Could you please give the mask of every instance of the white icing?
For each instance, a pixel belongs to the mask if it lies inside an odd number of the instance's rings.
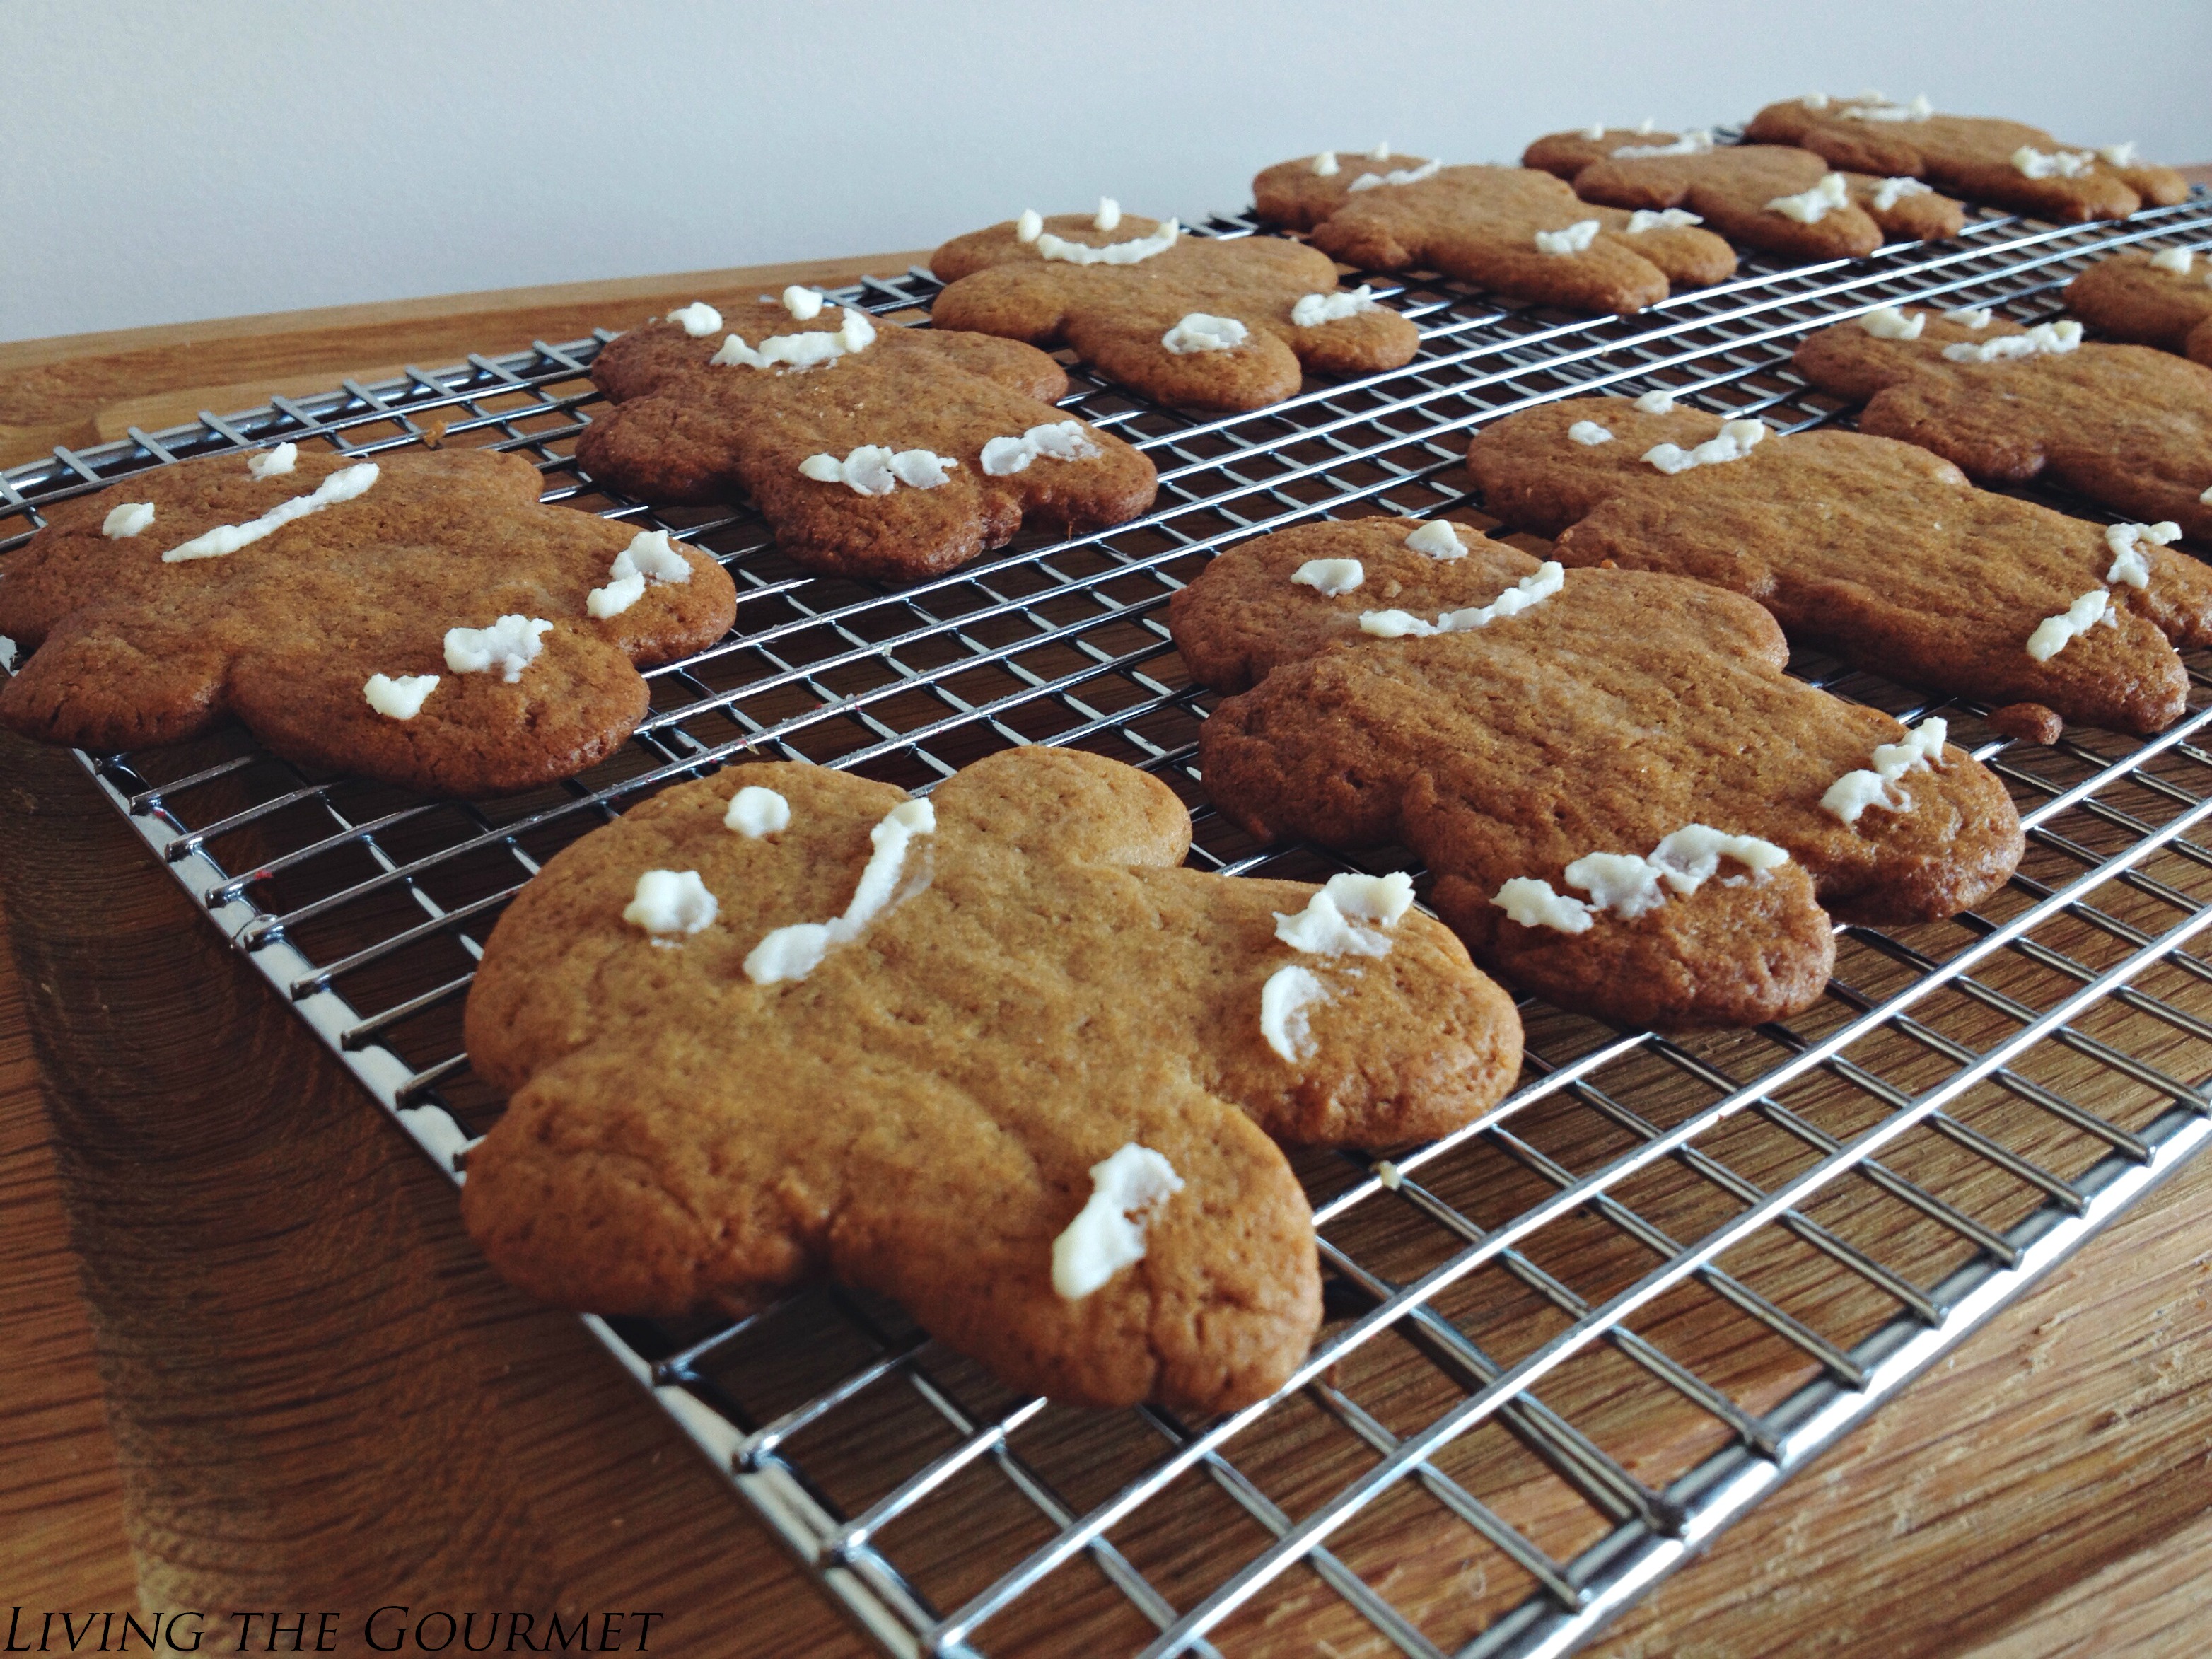
[[[364,696],[374,711],[395,720],[406,720],[416,717],[428,695],[440,684],[440,675],[401,676],[395,678],[379,673],[370,676],[364,686]]]
[[[525,667],[543,652],[543,635],[554,629],[552,622],[511,613],[499,617],[492,625],[482,629],[457,627],[449,629],[444,637],[444,655],[447,667],[456,673],[488,672],[499,667],[507,684],[518,683]]]
[[[2037,325],[2021,334],[2000,337],[1978,343],[1956,342],[1943,348],[1943,358],[1956,362],[1975,364],[2030,357],[2039,354],[2063,355],[2076,349],[2082,340],[2082,324],[2071,319]]]
[[[1667,144],[1626,145],[1613,149],[1614,159],[1637,159],[1701,155],[1710,152],[1714,147],[1711,132],[1707,130],[1693,129],[1686,131]],[[1650,129],[1649,122],[1638,129],[1639,133],[1648,133]]]
[[[1355,925],[1364,921],[1385,928],[1395,926],[1413,903],[1412,878],[1401,872],[1379,877],[1340,873],[1312,895],[1304,910],[1294,914],[1276,913],[1276,939],[1302,952],[1329,956],[1352,955],[1379,958],[1389,954],[1392,943],[1383,933]]]
[[[798,468],[803,476],[817,482],[842,484],[864,495],[878,496],[890,494],[899,483],[924,489],[942,486],[959,461],[922,448],[895,452],[883,445],[858,446],[842,459],[823,452],[809,457]]]
[[[802,370],[834,362],[843,356],[862,351],[877,338],[872,321],[863,312],[847,307],[840,329],[769,337],[757,349],[748,345],[741,335],[731,332],[709,362],[711,366],[743,366],[762,370],[781,363]]]
[[[2099,621],[2106,617],[2110,599],[2108,590],[2101,587],[2082,594],[2062,614],[2045,618],[2032,633],[2026,644],[2027,653],[2037,662],[2045,662],[2063,650],[2066,645]]]
[[[1909,318],[1896,306],[1883,306],[1862,315],[1859,321],[1863,331],[1876,338],[1907,341],[1919,339],[1924,326],[1926,313],[1917,313]]]
[[[1174,247],[1182,232],[1177,222],[1170,218],[1146,237],[1095,247],[1066,240],[1048,233],[1041,233],[1034,241],[1043,258],[1083,265],[1104,264],[1124,266],[1139,263]]]
[[[1395,169],[1382,173],[1368,173],[1356,179],[1348,188],[1353,192],[1384,186],[1397,186],[1415,184],[1433,177],[1440,171],[1441,160],[1431,160],[1415,167]],[[1387,152],[1373,159],[1388,159]]]
[[[1849,826],[1856,828],[1860,816],[1870,805],[1897,812],[1911,810],[1911,799],[1895,786],[1909,772],[1930,769],[1941,757],[1948,734],[1948,721],[1939,717],[1929,717],[1911,729],[1905,742],[1878,745],[1872,753],[1872,768],[1844,774],[1823,795],[1820,805]]]
[[[771,930],[748,954],[743,964],[744,973],[757,986],[805,979],[832,945],[852,942],[892,900],[913,838],[935,831],[934,807],[925,799],[907,801],[892,809],[871,831],[872,854],[843,915],[830,922],[793,924]]]
[[[979,459],[984,474],[994,477],[1008,476],[1024,471],[1040,456],[1067,462],[1094,458],[1103,453],[1078,422],[1072,420],[1032,427],[1018,437],[995,437],[985,443]]]
[[[1655,118],[1645,117],[1633,131],[1639,136],[1652,136],[1656,129]]]
[[[1928,120],[1934,112],[1929,101],[1924,94],[1916,96],[1908,106],[1890,104],[1878,94],[1863,94],[1863,100],[1844,105],[1836,112],[1843,118],[1879,122],[1917,122]]]
[[[250,475],[257,480],[289,474],[295,471],[298,454],[297,443],[286,441],[268,451],[255,453],[248,457],[247,466]]]
[[[1038,240],[1042,229],[1042,219],[1034,210],[1024,210],[1016,221],[1017,240],[1024,244],[1033,243]]]
[[[1390,159],[1393,152],[1389,142],[1386,140],[1379,143],[1369,154],[1369,159],[1385,161]]]
[[[1612,441],[1614,434],[1607,428],[1594,421],[1580,420],[1571,425],[1567,432],[1568,438],[1577,444],[1588,447],[1595,447]]]
[[[288,524],[363,495],[376,481],[380,470],[374,463],[359,463],[328,475],[311,495],[293,497],[246,524],[218,526],[161,555],[165,563],[227,556],[263,538]]]
[[[1424,522],[1407,537],[1404,545],[1409,550],[1441,562],[1451,562],[1465,556],[1466,548],[1451,521],[1440,520]]]
[[[674,872],[659,869],[644,872],[637,878],[632,901],[622,912],[622,920],[654,936],[698,933],[715,920],[719,903],[696,871]]]
[[[1848,186],[1842,174],[1830,172],[1820,178],[1815,185],[1797,194],[1773,198],[1765,203],[1765,209],[1807,225],[1817,224],[1830,212],[1850,206]]]
[[[1336,176],[1341,170],[1334,150],[1324,150],[1314,158],[1311,167],[1312,172],[1316,176],[1328,177]]]
[[[2072,179],[2093,173],[2098,159],[2094,152],[2087,151],[2044,153],[2025,144],[2015,150],[2010,159],[2016,170],[2030,179],[2056,178]]]
[[[1732,462],[1746,458],[1767,434],[1767,428],[1756,418],[1726,422],[1716,436],[1686,451],[1670,442],[1655,446],[1640,458],[1664,474],[1672,475],[1699,466]]]
[[[2198,497],[2199,504],[2212,505],[2212,487],[2208,487]]]
[[[1638,411],[1653,415],[1662,415],[1671,412],[1676,406],[1675,400],[1672,394],[1662,391],[1654,391],[1642,395],[1634,400],[1633,406]]]
[[[1893,209],[1901,199],[1934,193],[1932,187],[1917,179],[1908,177],[1891,177],[1883,179],[1873,194],[1872,204],[1875,210],[1886,212]]]
[[[2133,165],[2137,147],[2136,141],[2125,141],[2118,143],[2098,147],[2095,154],[2112,167],[2124,168]]]
[[[689,562],[672,544],[666,532],[639,532],[626,548],[617,554],[611,565],[608,585],[592,590],[586,603],[588,616],[601,619],[621,614],[641,598],[647,584],[688,584],[692,574]]]
[[[148,502],[126,502],[112,508],[102,521],[102,535],[108,538],[124,538],[136,537],[154,522],[156,510],[154,504]]]
[[[781,296],[781,302],[787,312],[795,321],[811,321],[821,313],[827,301],[825,296],[817,291],[797,285],[786,287]]]
[[[749,785],[742,787],[732,797],[724,818],[725,826],[752,840],[781,832],[788,827],[792,815],[788,800],[778,792],[763,786]]]
[[[1800,100],[1802,106],[1807,109],[1814,111],[1824,110],[1828,107],[1830,100],[1825,94],[1815,93],[1803,96]]]
[[[1536,231],[1534,237],[1534,245],[1539,252],[1550,256],[1574,256],[1587,252],[1601,229],[1600,221],[1589,219],[1578,222],[1560,231]]]
[[[1162,338],[1162,345],[1170,354],[1180,356],[1233,349],[1243,344],[1249,337],[1249,331],[1241,320],[1200,313],[1187,313]]]
[[[1402,1184],[1403,1176],[1399,1167],[1390,1160],[1384,1159],[1375,1162],[1372,1171],[1379,1183],[1387,1189],[1397,1191]]]
[[[2140,544],[2146,541],[2163,547],[2179,538],[2182,531],[2177,522],[2169,520],[2155,524],[2119,523],[2106,526],[2106,539],[2116,559],[2103,579],[2107,584],[2124,583],[2142,591],[2148,588],[2150,572],[2148,558]]]
[[[685,307],[671,311],[666,319],[680,325],[687,335],[693,337],[702,337],[720,331],[723,326],[723,318],[716,308],[702,301],[695,301]]]
[[[1314,1046],[1310,1035],[1310,1008],[1331,1000],[1320,977],[1304,966],[1291,964],[1278,969],[1262,986],[1260,1019],[1261,1033],[1270,1048],[1286,1062],[1294,1063],[1311,1054]]]
[[[1625,232],[1629,234],[1640,234],[1653,229],[1672,229],[1686,228],[1704,223],[1701,216],[1680,209],[1668,209],[1660,210],[1638,210],[1632,212]]]
[[[1493,901],[1513,921],[1525,927],[1547,927],[1568,934],[1587,932],[1593,924],[1594,908],[1583,901],[1556,892],[1547,881],[1528,878],[1510,878],[1500,888]]]
[[[2182,276],[2190,275],[2193,264],[2193,253],[2191,250],[2182,248],[2167,248],[2152,256],[2148,262],[2152,268]]]
[[[1162,1154],[1131,1141],[1089,1170],[1094,1189],[1084,1208],[1053,1243],[1052,1276],[1055,1293],[1066,1301],[1079,1300],[1106,1285],[1118,1271],[1141,1260],[1146,1253],[1144,1215],[1182,1189],[1185,1183]]]
[[[1945,319],[1972,330],[1978,331],[1989,326],[1994,317],[1993,307],[1962,307],[1946,310],[1942,314]]]
[[[1522,579],[1487,606],[1472,607],[1442,614],[1433,625],[1401,609],[1363,612],[1359,622],[1364,633],[1380,638],[1423,637],[1482,629],[1494,621],[1519,614],[1559,592],[1564,585],[1564,568],[1558,562],[1546,561],[1534,574]]]
[[[1093,219],[1093,228],[1103,232],[1109,232],[1118,228],[1121,218],[1121,210],[1116,199],[1101,196],[1099,207]]]
[[[1291,307],[1291,320],[1295,326],[1313,327],[1381,309],[1370,288],[1364,284],[1358,289],[1327,294],[1314,293],[1302,296]]]
[[[1609,130],[1603,122],[1595,122],[1581,131],[1580,136],[1590,141],[1601,140]]]
[[[1364,582],[1364,565],[1357,559],[1340,558],[1307,561],[1290,579],[1293,584],[1309,586],[1324,596],[1335,597],[1357,590]]]

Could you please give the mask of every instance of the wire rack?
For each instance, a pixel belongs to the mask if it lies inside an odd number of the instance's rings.
[[[1841,928],[1834,981],[1806,1016],[1747,1030],[1662,1038],[1523,1001],[1529,1058],[1517,1092],[1460,1133],[1382,1162],[1365,1155],[1300,1154],[1327,1281],[1324,1328],[1304,1367],[1275,1398],[1220,1420],[1079,1411],[1014,1395],[884,1303],[823,1286],[735,1322],[585,1322],[859,1622],[894,1654],[1267,1653],[1290,1631],[1303,1651],[1563,1655],[2198,1150],[2212,1130],[2212,963],[2192,945],[2212,921],[2212,680],[2193,659],[2190,715],[2148,743],[2085,730],[2046,750],[2008,745],[1982,722],[1986,710],[1801,656],[1793,672],[1907,719],[1937,712],[2013,791],[2029,834],[2021,873],[1978,912],[1910,929]],[[1194,759],[1210,696],[1190,684],[1164,625],[1168,597],[1221,547],[1298,521],[1373,513],[1480,516],[1462,465],[1470,428],[1547,398],[1656,390],[1795,430],[1843,413],[1788,371],[1795,342],[1838,317],[1910,298],[2046,317],[2071,274],[2120,245],[2203,243],[2212,211],[2203,194],[2118,224],[2059,228],[1982,213],[1958,240],[1812,266],[1765,262],[1630,319],[1574,319],[1439,282],[1371,277],[1423,331],[1407,368],[1309,388],[1261,412],[1202,418],[1159,409],[1076,371],[1068,407],[1146,450],[1162,478],[1156,510],[1115,530],[1058,541],[1031,536],[957,574],[897,590],[800,573],[750,513],[659,514],[601,490],[573,462],[600,337],[270,406],[18,469],[0,479],[0,556],[22,542],[50,503],[166,460],[289,437],[366,454],[428,442],[492,444],[535,459],[549,498],[680,534],[723,559],[741,595],[736,629],[712,650],[651,673],[652,711],[625,751],[566,787],[501,801],[445,803],[280,763],[234,729],[159,752],[82,757],[92,776],[209,916],[453,1180],[501,1108],[460,1051],[460,1011],[482,941],[507,900],[550,854],[659,786],[744,755],[804,758],[923,789],[978,756],[1017,742],[1076,744],[1153,770],[1193,806],[1199,866],[1317,878],[1347,864],[1309,846],[1255,846],[1207,808]],[[839,296],[901,322],[922,321],[936,285],[921,270]],[[1385,848],[1361,867],[1412,867]]]

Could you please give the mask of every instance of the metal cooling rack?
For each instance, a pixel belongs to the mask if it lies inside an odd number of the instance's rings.
[[[2200,655],[2186,720],[2148,743],[2082,730],[2048,750],[2007,745],[1981,722],[1985,711],[1803,657],[1795,672],[1907,718],[1939,711],[2013,790],[2030,837],[2021,874],[1978,912],[1911,929],[1841,928],[1835,981],[1805,1017],[1749,1030],[1664,1039],[1523,1002],[1530,1056],[1520,1091],[1475,1125],[1395,1159],[1301,1154],[1327,1275],[1327,1323],[1307,1364],[1278,1397],[1218,1421],[1077,1411],[1013,1395],[886,1305],[825,1286],[735,1322],[585,1322],[863,1626],[895,1654],[1265,1651],[1278,1625],[1311,1645],[1426,1656],[1563,1655],[2168,1174],[2212,1134],[2212,963],[2190,946],[2212,922],[2212,696]],[[445,803],[283,765],[234,730],[169,750],[82,757],[89,773],[216,925],[451,1176],[500,1109],[459,1051],[460,1010],[482,940],[507,898],[553,852],[658,785],[744,753],[807,758],[920,788],[1012,742],[1075,743],[1154,770],[1194,805],[1198,865],[1318,878],[1343,864],[1309,847],[1255,847],[1208,810],[1194,775],[1195,732],[1212,701],[1188,684],[1162,620],[1169,594],[1224,544],[1317,516],[1476,511],[1461,463],[1470,428],[1547,398],[1655,389],[1796,430],[1839,413],[1787,370],[1795,341],[1839,316],[1911,298],[2044,317],[2074,271],[2120,245],[2212,238],[2203,195],[2119,224],[2057,228],[1984,213],[1957,240],[1804,267],[1748,258],[1740,277],[1624,321],[1508,307],[1450,283],[1372,277],[1423,329],[1416,362],[1250,414],[1194,418],[1079,377],[1069,407],[1147,450],[1162,477],[1158,507],[1139,522],[1065,541],[1030,538],[957,574],[899,590],[805,575],[782,558],[752,514],[666,514],[606,495],[574,465],[598,337],[298,400],[21,467],[0,479],[0,554],[21,543],[47,504],[167,459],[291,437],[364,454],[430,441],[496,445],[536,459],[551,498],[679,533],[722,558],[741,593],[737,629],[713,650],[652,673],[653,711],[626,751],[565,787],[500,802]],[[920,270],[840,296],[900,320],[919,320],[936,289]]]

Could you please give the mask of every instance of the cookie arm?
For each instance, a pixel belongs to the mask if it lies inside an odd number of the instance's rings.
[[[708,406],[672,395],[640,397],[601,410],[577,440],[577,459],[592,477],[625,493],[665,504],[702,504],[729,498],[741,484],[738,424]]]
[[[1055,275],[1038,261],[983,266],[953,280],[938,296],[932,311],[933,324],[940,329],[973,331],[1037,347],[1054,347],[1062,343],[1070,310]]]
[[[25,736],[100,751],[133,749],[181,740],[207,730],[222,717],[227,661],[222,651],[181,636],[151,640],[121,637],[94,611],[64,617],[0,690],[0,721]]]

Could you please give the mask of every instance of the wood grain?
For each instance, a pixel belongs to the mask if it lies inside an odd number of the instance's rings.
[[[447,1605],[667,1608],[670,1652],[859,1654],[866,1649],[571,1321],[526,1306],[487,1273],[456,1225],[450,1190],[189,905],[66,757],[1,739],[0,884],[16,966],[0,975],[0,1262],[12,1315],[0,1378],[10,1464],[0,1493],[0,1604],[47,1594],[82,1608],[135,1594],[147,1607]],[[2202,1160],[1629,1615],[1598,1650],[1617,1658],[1896,1650],[2023,1659],[2124,1628],[2142,1654],[2212,1648],[2188,1580],[2212,1548],[2202,1516],[2212,1439],[2212,1355],[2203,1340],[2212,1160]],[[412,361],[434,363],[628,321],[675,303],[905,264],[900,254],[870,261],[512,294],[0,348],[0,417],[150,423]],[[1522,1587],[1467,1580],[1466,1554],[1418,1504],[1386,1504],[1340,1543],[1355,1567],[1431,1621],[1465,1632]],[[1593,1362],[1547,1391],[1589,1420],[1633,1435],[1638,1474],[1658,1481],[1712,1449],[1714,1434],[1620,1369]],[[1469,1446],[1454,1472],[1555,1550],[1586,1537],[1589,1511],[1504,1431]],[[1796,1352],[1729,1334],[1707,1298],[1681,1297],[1651,1327],[1700,1344],[1753,1406],[1808,1374]],[[1376,1652],[1372,1633],[1290,1582],[1232,1649],[1269,1655]],[[1097,1601],[1074,1588],[994,1632],[1025,1651],[1065,1652]],[[1377,1350],[1338,1380],[1364,1400],[1418,1410],[1433,1370]],[[1557,1318],[1510,1285],[1455,1312],[1508,1352]],[[1165,1588],[1203,1583],[1212,1534],[1128,1540]],[[1291,1420],[1255,1466],[1289,1486],[1328,1475],[1307,1465],[1322,1432]],[[992,1516],[979,1496],[973,1526],[910,1545],[953,1589]],[[1095,1425],[1055,1417],[1030,1450],[1042,1462],[1098,1458]],[[1694,1232],[1698,1183],[1660,1182],[1643,1201]],[[1566,1112],[1522,1127],[1570,1162],[1589,1150]],[[1418,1267],[1419,1231],[1362,1240],[1362,1255]],[[1738,1167],[1771,1179],[1788,1158],[1747,1139]],[[1577,1269],[1601,1279],[1633,1267],[1593,1243]],[[1809,1284],[1808,1270],[1778,1258],[1759,1270]],[[1893,1225],[1875,1206],[1838,1223]]]

